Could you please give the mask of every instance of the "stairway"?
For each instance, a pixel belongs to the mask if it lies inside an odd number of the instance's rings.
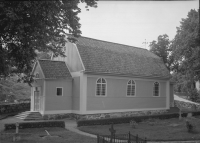
[[[23,112],[15,116],[17,118],[25,121],[38,120],[43,120],[42,116],[39,112],[31,111],[25,111],[27,112]]]

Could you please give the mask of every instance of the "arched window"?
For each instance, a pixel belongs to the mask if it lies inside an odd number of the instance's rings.
[[[157,82],[154,83],[153,96],[159,96],[159,83]]]
[[[96,83],[96,95],[99,96],[106,96],[106,80],[103,78],[99,78]]]
[[[135,89],[136,85],[134,81],[133,80],[129,80],[127,84],[127,96],[135,96]]]

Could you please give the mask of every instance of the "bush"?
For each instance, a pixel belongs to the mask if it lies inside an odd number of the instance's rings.
[[[26,111],[30,110],[30,103],[12,103],[10,104],[4,104],[0,105],[0,114],[2,115],[3,114],[14,113],[19,112]]]
[[[19,129],[32,128],[36,128],[51,127],[58,127],[65,128],[65,122],[63,121],[46,121],[44,122],[29,122],[19,123]],[[5,124],[5,130],[16,129],[16,124],[12,123],[13,124]]]
[[[190,101],[191,99],[194,103],[195,102],[200,98],[199,96],[200,96],[196,88],[188,90],[188,96],[190,97]]]

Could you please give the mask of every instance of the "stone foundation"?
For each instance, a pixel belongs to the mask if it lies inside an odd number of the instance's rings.
[[[83,120],[87,120],[102,119],[109,118],[126,117],[140,116],[149,115],[155,115],[167,113],[167,110],[150,110],[148,111],[139,111],[123,112],[107,113],[93,114],[89,114],[83,115],[71,113],[63,114],[48,114],[43,116],[43,119],[46,120],[51,120],[68,119]]]
[[[43,115],[43,119],[46,120],[54,120],[67,119],[72,119],[72,113],[67,113],[65,114],[49,114]]]
[[[78,120],[86,120],[101,119],[110,118],[125,117],[141,116],[147,115],[151,115],[162,114],[168,112],[165,110],[152,110],[148,111],[140,111],[124,112],[108,113],[95,114],[81,115],[78,116]]]

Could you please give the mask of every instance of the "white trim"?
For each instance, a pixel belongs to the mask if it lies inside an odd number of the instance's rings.
[[[114,76],[116,75],[111,76],[109,75],[110,76],[104,75],[100,75],[102,74],[96,75],[87,74],[87,77],[100,77],[100,76],[109,79],[107,78],[116,79],[125,79],[130,80],[131,79],[135,81],[135,80],[148,81],[154,81],[155,83],[155,78],[153,79],[154,78],[151,79],[143,77],[135,77],[121,76],[122,77],[118,76]],[[156,79],[156,81],[163,82],[164,82],[168,79]]]
[[[160,82],[156,81],[153,83],[153,97],[156,97],[154,98],[159,97],[160,97]],[[154,89],[155,83],[158,83],[158,88],[159,86],[158,91],[159,89],[158,93],[159,91],[158,95],[159,94],[158,96],[154,96]]]
[[[170,108],[170,84],[169,79],[166,83],[166,108],[170,109],[168,108]]]
[[[32,86],[31,89],[31,106],[30,109],[31,107],[30,111],[34,111],[34,88],[36,88]]]
[[[85,70],[85,66],[84,65],[81,57],[78,49],[76,45],[77,44],[72,43],[75,47],[76,51],[77,49],[78,56],[81,62],[83,69],[84,72]]]
[[[43,115],[48,114],[62,114],[71,113],[80,114],[80,111],[78,110],[51,110],[49,111],[39,112]]]
[[[100,78],[97,78],[95,88],[95,97],[107,97],[107,82],[106,78],[102,77],[98,77]],[[98,85],[97,81],[100,79],[104,79],[106,83],[102,83],[100,84],[105,84],[106,85],[105,94],[106,95],[98,95],[96,94],[97,92],[96,93],[97,89],[97,83]]]
[[[86,107],[87,103],[86,105],[87,99],[87,75],[86,75],[82,73],[81,72],[80,81],[80,111],[83,115],[86,111]]]
[[[128,80],[127,84],[126,88],[127,86],[126,91],[126,97],[136,97],[136,83],[133,79],[129,79],[131,80]],[[127,92],[128,94],[127,90],[128,92],[128,83],[129,81],[133,81],[135,86],[135,91],[134,95],[132,95],[128,96]],[[131,86],[133,85],[132,83]]]
[[[81,74],[81,72],[79,71],[77,72],[71,72],[72,77],[79,77]]]
[[[35,69],[37,62],[36,60],[33,67],[33,68],[31,72],[31,74],[32,76]]]
[[[37,61],[39,66],[39,70],[40,69],[43,76],[45,78],[43,71],[39,63],[39,61]]]
[[[63,96],[64,95],[63,91],[63,87],[56,87],[56,96]],[[62,89],[62,95],[57,95],[57,89],[60,88]]]
[[[143,111],[156,110],[166,110],[169,108],[143,108],[141,109],[123,109],[109,110],[94,110],[86,111],[85,115],[86,114],[92,114],[107,113],[122,112],[139,111]]]
[[[43,112],[44,112],[46,108],[45,109],[46,105],[45,107],[46,103],[46,81],[44,80],[43,93]]]

